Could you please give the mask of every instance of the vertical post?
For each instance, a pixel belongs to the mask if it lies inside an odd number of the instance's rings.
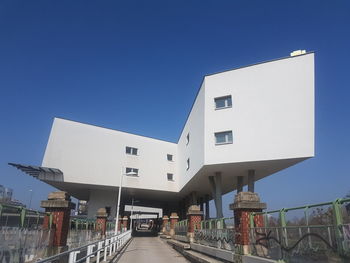
[[[27,211],[26,210],[23,206],[20,210],[20,225],[21,223],[20,227],[23,228],[24,226],[26,214]]]
[[[199,198],[200,210],[203,211],[204,211],[204,201],[203,197],[201,197]]]
[[[98,232],[99,230],[103,239],[106,235],[107,218],[108,216],[107,212],[105,208],[101,208],[97,210],[96,219],[96,223],[95,228]]]
[[[200,212],[200,207],[196,205],[193,205],[189,207],[187,215],[188,221],[187,237],[192,244],[194,241],[194,235],[195,229],[200,228],[200,223],[202,220],[203,216],[203,212],[201,210]]]
[[[344,254],[344,251],[342,239],[342,234],[343,220],[341,210],[341,199],[336,199],[332,204],[333,209],[334,221],[335,234],[336,234],[337,249],[339,254],[342,255]]]
[[[75,209],[75,204],[70,201],[70,196],[65,192],[53,192],[48,195],[48,200],[41,201],[41,207],[45,208],[45,212],[49,212],[52,217],[52,225],[54,226],[55,230],[53,242],[53,246],[58,248],[58,252],[62,251],[62,250],[66,249],[66,245],[69,228],[70,213],[71,209]]]
[[[172,238],[175,234],[175,229],[176,223],[177,223],[179,218],[176,212],[172,212],[174,213],[171,213],[170,218],[170,235]]]
[[[215,192],[216,204],[217,218],[223,218],[222,201],[222,181],[221,172],[216,172],[215,175]]]

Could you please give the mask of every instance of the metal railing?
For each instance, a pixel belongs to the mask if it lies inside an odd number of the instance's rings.
[[[29,229],[37,228],[42,225],[45,216],[44,212],[37,211],[20,206],[11,205],[5,204],[0,204],[0,227],[10,227],[31,228]]]
[[[183,236],[187,236],[188,224],[188,219],[184,220],[183,220],[176,223],[174,228],[175,232],[175,235]]]
[[[106,262],[114,253],[119,251],[131,238],[131,230],[126,231],[126,232],[98,241],[70,250],[64,252],[50,257],[42,260],[38,261],[38,263],[59,263],[63,262],[74,263],[84,262],[89,263],[91,259],[94,259],[97,263],[102,262]]]
[[[258,213],[252,213],[250,216],[250,222],[251,228],[250,233],[251,251],[253,255],[278,260],[283,260],[287,262],[298,262],[310,260],[315,260],[318,262],[328,262],[334,260],[341,260],[345,258],[350,261],[350,199],[338,199],[334,201],[292,208],[284,208],[280,210]]]
[[[234,229],[234,225],[233,216],[228,218],[212,219],[201,221],[200,228],[195,229],[194,241],[197,243],[204,245],[218,248],[233,251],[236,249],[235,242],[235,238],[236,234]]]

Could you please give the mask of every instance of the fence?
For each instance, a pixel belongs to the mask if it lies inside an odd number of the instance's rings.
[[[109,238],[91,243],[56,255],[37,262],[40,263],[59,263],[64,262],[73,263],[84,262],[89,263],[92,258],[98,263],[101,261],[106,262],[109,256],[118,251],[131,237],[131,229],[121,234],[115,235]]]
[[[200,244],[218,248],[233,251],[236,249],[235,242],[235,236],[236,234],[234,229],[234,225],[233,216],[228,218],[213,219],[201,221],[200,229],[195,229],[195,233],[194,238],[195,242]]]
[[[252,254],[257,256],[290,262],[307,262],[312,260],[316,262],[329,262],[346,259],[350,261],[350,199],[337,199],[336,201],[272,211],[268,212],[251,214],[250,221],[251,226],[250,237]],[[256,224],[257,217],[263,217],[264,225],[260,226]]]

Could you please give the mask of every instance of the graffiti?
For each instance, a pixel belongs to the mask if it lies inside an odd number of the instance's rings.
[[[271,235],[273,231],[269,230],[267,234],[265,233],[260,233],[256,230],[255,229],[255,234],[263,237],[256,239],[256,245],[261,245],[267,248],[268,248],[268,242],[263,242],[272,240],[276,242],[280,247],[283,251],[289,252],[296,248],[299,244],[301,242],[308,237],[315,237],[319,239],[324,242],[324,243],[327,247],[335,252],[337,251],[335,247],[334,247],[325,239],[320,235],[316,233],[307,233],[305,234],[295,242],[292,246],[288,247],[283,245],[281,241],[277,238]]]

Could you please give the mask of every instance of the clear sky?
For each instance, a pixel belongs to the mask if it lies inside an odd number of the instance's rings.
[[[316,157],[273,175],[256,183],[256,190],[271,209],[331,200],[343,196],[350,191],[349,163],[350,159],[350,105],[349,69],[350,51],[350,1],[260,1],[203,1],[86,1],[27,1],[1,0],[0,8],[0,183],[14,189],[14,197],[28,204],[29,190],[33,189],[33,206],[38,209],[40,200],[46,199],[48,193],[52,188],[7,165],[8,161],[36,165],[41,164],[53,119],[56,116],[172,141],[177,141],[202,79],[203,75],[267,60],[288,56],[291,51],[299,49],[316,52]],[[232,193],[224,196],[225,215],[231,215],[228,206],[233,197]]]

